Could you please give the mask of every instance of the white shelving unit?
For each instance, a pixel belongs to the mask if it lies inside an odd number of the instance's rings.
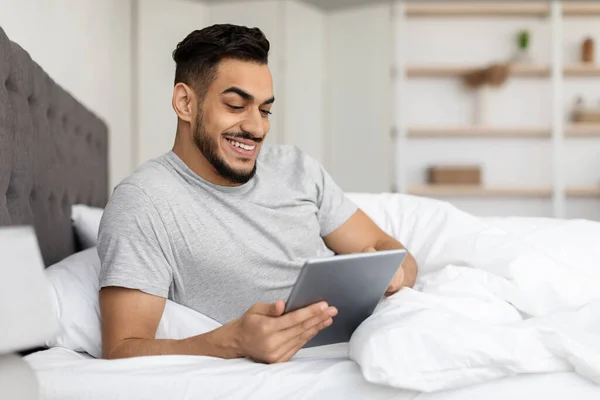
[[[597,185],[568,185],[565,178],[565,150],[567,143],[576,138],[594,138],[600,136],[600,124],[572,124],[565,121],[564,80],[572,78],[600,79],[600,65],[563,63],[564,21],[571,17],[600,17],[600,2],[533,1],[475,2],[432,2],[397,0],[392,7],[392,22],[395,40],[402,37],[402,43],[396,43],[392,79],[396,88],[393,100],[394,107],[392,136],[395,140],[396,155],[395,164],[395,188],[401,192],[419,195],[444,198],[544,199],[552,201],[553,217],[564,218],[567,198],[600,198],[600,176]],[[551,36],[550,63],[528,63],[514,64],[511,68],[509,79],[549,80],[550,84],[548,103],[550,119],[548,126],[533,127],[529,126],[482,126],[474,125],[408,126],[405,104],[410,100],[403,96],[407,83],[417,79],[458,79],[465,74],[484,65],[458,65],[438,63],[413,65],[406,62],[406,50],[410,37],[404,30],[410,18],[443,18],[448,19],[463,18],[503,18],[544,19],[549,23]],[[446,186],[410,185],[405,162],[408,144],[414,140],[487,139],[499,140],[504,138],[512,140],[539,140],[548,141],[552,155],[552,184],[548,186],[523,185],[519,186]]]

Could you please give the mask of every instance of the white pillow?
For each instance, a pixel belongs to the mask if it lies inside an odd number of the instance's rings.
[[[457,208],[447,201],[403,194],[391,193],[372,194],[368,193],[349,193],[345,195],[366,213],[380,228],[403,244],[415,258],[419,267],[419,275],[441,269],[450,263],[460,265],[465,254],[448,251],[455,243],[472,243],[466,238],[474,238],[489,229],[489,225],[480,219]]]
[[[70,256],[46,269],[46,274],[52,287],[52,305],[59,322],[59,333],[45,343],[46,347],[62,347],[81,352],[85,352],[99,359],[102,355],[100,317],[98,297],[100,262],[96,248],[93,247]],[[181,339],[210,331],[220,326],[219,323],[191,309],[168,300],[156,334],[156,338]]]
[[[76,204],[72,206],[71,213],[71,221],[82,248],[85,249],[96,246],[99,227],[104,209],[80,204]]]

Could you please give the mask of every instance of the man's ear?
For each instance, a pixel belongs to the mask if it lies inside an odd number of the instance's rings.
[[[189,86],[184,83],[178,82],[174,87],[173,91],[172,106],[176,113],[179,119],[188,122],[192,121],[195,108],[196,97],[194,92]]]

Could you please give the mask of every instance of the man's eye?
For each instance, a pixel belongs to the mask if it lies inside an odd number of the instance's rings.
[[[268,110],[261,110],[261,113],[263,113],[263,115],[267,116],[272,114],[273,113]]]
[[[229,108],[233,110],[240,110],[244,108],[245,107],[241,106],[228,105]]]

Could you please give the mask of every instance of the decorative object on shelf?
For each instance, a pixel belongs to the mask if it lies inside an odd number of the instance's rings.
[[[506,82],[510,73],[510,66],[507,64],[493,64],[485,68],[477,69],[467,73],[463,77],[464,81],[468,87],[475,90],[476,97],[474,101],[474,125],[488,125],[491,123],[490,118],[490,109],[489,105],[490,99],[498,88]]]
[[[578,120],[581,113],[584,108],[584,100],[582,96],[577,96],[574,103],[572,110],[572,119],[575,123]]]
[[[583,41],[582,45],[581,62],[586,63],[592,64],[596,61],[594,60],[595,56],[594,39],[590,37],[588,37]]]
[[[465,74],[464,76],[464,80],[468,87],[476,89],[486,85],[496,87],[501,86],[508,78],[510,71],[510,66],[507,64],[491,64],[490,66],[474,70]]]
[[[578,96],[575,101],[572,112],[572,118],[573,122],[578,123],[600,123],[600,102],[594,107],[586,107],[583,98],[580,96]]]
[[[477,166],[462,165],[464,166],[432,166],[427,169],[427,182],[431,185],[481,185],[481,168]]]
[[[513,55],[512,62],[517,63],[527,63],[531,62],[531,57],[529,53],[531,40],[531,35],[529,30],[524,29],[517,32],[516,38],[517,44],[517,49],[515,54]]]

